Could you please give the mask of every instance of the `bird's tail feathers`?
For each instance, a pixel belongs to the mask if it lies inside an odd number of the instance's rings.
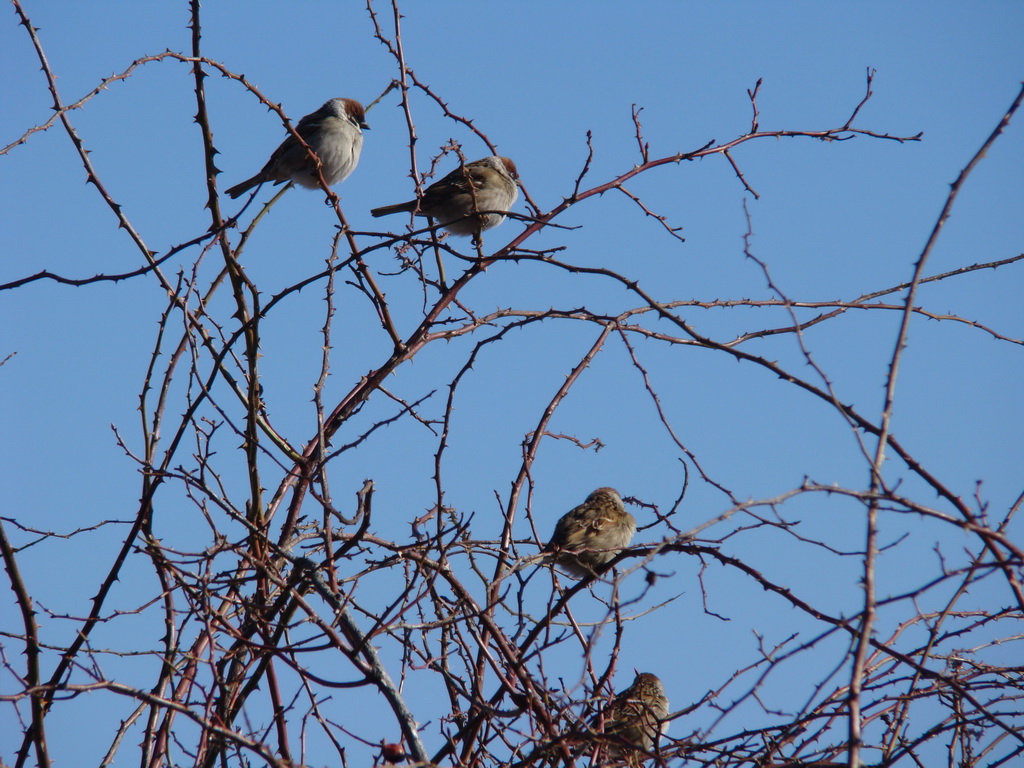
[[[413,211],[416,206],[416,201],[409,201],[409,202],[381,207],[373,209],[370,212],[372,217],[380,217],[396,213]]]
[[[232,199],[236,199],[252,188],[260,184],[262,180],[257,175],[226,190],[226,194],[230,196]]]

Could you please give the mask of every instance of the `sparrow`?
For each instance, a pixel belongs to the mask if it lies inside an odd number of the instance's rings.
[[[508,211],[518,196],[518,171],[513,161],[507,157],[489,156],[460,167],[426,188],[420,198],[403,203],[375,208],[369,212],[374,218],[401,212],[409,212],[437,219],[444,228],[453,235],[477,237],[482,231],[498,226],[506,219],[505,215],[494,211]]]
[[[636,520],[625,508],[620,494],[614,488],[602,487],[592,492],[584,502],[567,513],[558,521],[551,539],[543,550],[560,566],[577,578],[601,572],[621,550],[629,545],[636,530]]]
[[[371,128],[366,122],[364,108],[357,100],[346,98],[335,98],[327,101],[317,110],[301,119],[295,130],[320,159],[322,176],[329,187],[346,179],[355,168],[359,160],[363,141],[362,130]],[[250,189],[269,181],[279,184],[288,181],[293,181],[306,188],[314,189],[319,187],[319,174],[305,147],[289,134],[273,153],[258,174],[226,191],[231,198],[237,198]]]
[[[667,729],[666,719],[669,714],[669,704],[663,684],[655,674],[638,672],[632,684],[625,690],[617,694],[591,722],[591,729],[601,737],[594,739],[597,745],[598,765],[609,764],[639,766],[646,758],[646,754],[654,750],[661,736]]]

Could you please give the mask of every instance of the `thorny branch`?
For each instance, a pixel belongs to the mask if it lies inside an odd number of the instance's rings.
[[[515,213],[474,250],[427,228],[400,234],[352,231],[334,191],[322,190],[336,221],[321,269],[267,294],[246,272],[240,257],[280,194],[249,220],[222,212],[207,78],[214,75],[256,97],[299,139],[283,109],[247,79],[203,53],[201,4],[190,1],[190,51],[140,57],[75,100],[63,98],[39,33],[18,0],[12,3],[42,68],[55,113],[0,150],[21,153],[59,123],[93,189],[142,259],[136,270],[77,279],[42,270],[0,286],[9,292],[43,280],[79,286],[153,281],[165,296],[139,396],[141,448],[119,428],[115,439],[140,475],[139,502],[85,610],[61,614],[38,599],[19,561],[48,547],[81,546],[108,521],[52,532],[16,512],[0,519],[0,553],[19,616],[4,624],[2,703],[22,728],[11,766],[58,763],[53,715],[79,698],[131,700],[130,713],[94,727],[110,735],[104,765],[139,743],[142,766],[348,764],[347,752],[375,748],[384,763],[549,766],[582,764],[602,746],[593,728],[629,666],[623,638],[652,626],[680,596],[663,592],[678,571],[692,567],[704,618],[716,623],[743,614],[746,604],[723,606],[723,583],[741,584],[751,603],[793,613],[795,627],[786,638],[758,637],[745,657],[709,658],[718,680],[711,691],[670,691],[672,735],[628,759],[664,765],[927,765],[930,745],[944,739],[950,765],[1007,765],[1023,753],[1024,669],[1001,652],[1021,642],[1023,552],[1008,530],[1020,503],[994,510],[980,493],[967,500],[892,433],[897,375],[917,316],[1015,348],[1023,340],[987,323],[921,304],[919,287],[1020,265],[1021,254],[925,276],[926,262],[971,172],[1019,110],[1024,90],[956,181],[907,282],[841,300],[790,297],[751,248],[749,219],[745,253],[760,269],[773,298],[685,300],[603,265],[598,253],[576,263],[570,245],[549,241],[568,232],[563,214],[616,189],[680,247],[676,217],[649,205],[629,182],[658,168],[721,155],[746,192],[758,197],[737,159],[736,147],[772,138],[921,140],[855,126],[872,95],[872,69],[862,99],[836,129],[764,131],[761,127],[761,80],[746,94],[753,112],[747,133],[666,154],[653,151],[633,104],[634,167],[595,181],[593,136],[587,133],[581,166],[558,204],[546,209],[525,191],[531,214]],[[626,493],[645,541],[615,555],[611,569],[570,584],[535,550],[545,544],[551,521],[538,513],[549,451],[598,452],[603,439],[560,422],[605,359],[618,353],[632,372],[634,391],[615,394],[614,407],[654,416],[649,439],[664,441],[683,468],[670,510],[636,490]],[[663,351],[680,366],[695,366],[696,351],[779,379],[854,435],[868,478],[864,488],[805,481],[770,498],[744,499],[695,443],[673,405],[678,382],[661,379],[655,359]],[[166,62],[189,65],[209,227],[158,256],[103,182],[75,125],[76,111],[141,70]],[[533,405],[507,492],[495,493],[494,509],[462,512],[450,478],[464,473],[462,409],[478,390],[477,371],[505,353],[516,336],[547,339],[564,326],[586,331],[584,347],[560,355],[556,383],[531,382]],[[298,427],[274,422],[260,362],[268,328],[312,288],[322,289],[325,304],[309,419]],[[879,415],[847,402],[808,342],[808,329],[878,312],[900,314]],[[398,0],[386,16],[367,3],[371,32],[394,62],[393,84],[408,135],[409,174],[419,192],[444,155],[466,159],[458,140],[442,142],[427,163],[416,122],[433,110],[471,140],[498,151],[483,127],[417,76],[406,57]],[[568,300],[563,307],[477,306],[473,291],[487,271],[512,261],[556,278],[595,280],[629,298],[626,308],[600,312]],[[368,454],[399,426],[428,444],[435,493],[416,509],[377,497],[369,479],[353,491],[350,460]],[[955,537],[956,551],[936,545],[934,569],[895,591],[880,583],[879,560],[911,534],[883,538],[889,520],[934,524]],[[840,514],[856,504],[863,544],[805,528],[801,504],[827,504]],[[838,608],[816,590],[818,574],[847,571],[859,567],[864,598],[856,609]],[[348,360],[347,329],[369,318],[383,333],[367,370]],[[765,542],[783,542],[815,565],[808,580],[780,574],[777,562],[760,558]],[[698,331],[691,310],[772,319],[725,333]],[[411,366],[427,350],[453,350],[457,361],[439,381]],[[144,565],[153,577],[150,594],[133,606],[113,589]],[[423,303],[418,315],[391,299],[412,283]],[[764,346],[778,338],[794,341],[796,361]],[[130,621],[146,622],[160,641],[146,648]],[[384,387],[389,378],[414,381],[418,396]],[[125,626],[125,637],[104,646],[102,629]],[[164,272],[172,259],[193,259],[175,278]],[[974,596],[989,590],[1007,605],[979,605]],[[213,299],[225,280],[232,290],[227,309]],[[220,256],[215,276],[200,268],[211,252]],[[463,271],[446,279],[441,255]],[[891,452],[900,470],[882,463]]]

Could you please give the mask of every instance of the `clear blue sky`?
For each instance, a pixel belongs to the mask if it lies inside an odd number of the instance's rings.
[[[1024,5],[1013,2],[808,3],[406,2],[403,23],[406,58],[417,75],[516,161],[528,194],[546,211],[570,194],[593,134],[592,185],[624,172],[638,162],[630,105],[638,105],[652,157],[737,138],[750,128],[748,90],[763,78],[758,103],[762,130],[817,130],[841,126],[864,94],[866,70],[875,69],[874,93],[855,126],[923,141],[764,139],[736,148],[733,156],[760,199],[748,195],[722,156],[656,169],[628,186],[687,238],[676,242],[616,192],[570,210],[558,223],[581,228],[541,233],[527,248],[566,246],[559,259],[621,271],[661,300],[772,299],[761,269],[743,255],[744,200],[751,215],[751,247],[785,295],[801,301],[844,300],[907,282],[954,179],[1009,107],[1024,76]],[[5,517],[61,533],[135,515],[141,479],[111,430],[139,450],[138,397],[166,299],[153,279],[139,279],[76,288],[43,281],[0,293],[0,360],[0,439]],[[810,480],[862,490],[869,472],[850,429],[835,412],[754,366],[705,351],[638,341],[638,352],[676,432],[711,477],[741,499],[770,499]],[[897,392],[893,433],[949,489],[1002,515],[1021,492],[1021,346],[963,323],[914,318]],[[189,67],[167,60],[144,65],[70,115],[103,182],[151,248],[159,253],[202,234],[210,224]],[[446,503],[473,518],[473,538],[494,539],[526,434],[575,362],[598,336],[595,326],[558,320],[515,333],[483,352],[461,388],[443,470]],[[295,120],[336,95],[372,102],[397,73],[359,3],[208,3],[203,11],[204,55],[245,76]],[[532,514],[542,535],[593,488],[607,484],[666,511],[680,492],[679,459],[621,342],[612,340],[559,410],[551,431],[604,442],[599,453],[550,440],[534,465]],[[728,623],[704,614],[694,559],[673,554],[654,563],[663,578],[642,607],[681,595],[669,608],[630,623],[615,685],[629,684],[633,666],[660,674],[677,710],[726,682],[726,670],[757,660],[757,633],[770,646],[814,625],[732,573],[709,570],[707,602]],[[0,156],[1,284],[45,269],[73,278],[135,270],[141,257],[89,184],[64,130],[58,124]],[[142,56],[190,49],[186,3],[47,3],[25,0],[67,104]],[[1024,251],[1024,126],[1020,115],[969,179],[926,269],[929,276]],[[434,435],[407,419],[390,427],[334,466],[333,491],[348,500],[367,476],[376,480],[379,535],[407,539],[409,522],[434,503]],[[322,285],[296,295],[262,327],[262,382],[278,428],[299,445],[314,433],[312,386],[319,369]],[[899,313],[854,311],[808,332],[803,339],[843,401],[877,421]],[[246,248],[245,269],[266,298],[322,268],[336,221],[319,194],[297,189],[279,203]],[[722,548],[829,612],[850,615],[860,608],[860,565],[769,532],[732,537]],[[479,311],[587,308],[615,315],[637,303],[620,285],[532,264],[497,264],[461,298]],[[372,220],[368,209],[411,196],[405,122],[394,92],[371,111],[361,165],[338,190],[348,220],[357,231],[404,226],[402,219]],[[108,527],[84,537],[24,550],[19,561],[41,607],[56,614],[84,615],[125,529]],[[222,190],[255,172],[283,136],[281,122],[236,82],[213,75],[206,82]],[[923,287],[918,304],[1019,339],[1024,335],[1021,263]],[[49,119],[51,100],[28,38],[9,7],[0,26],[3,79],[0,146]],[[375,318],[354,290],[342,288],[326,402],[331,404],[390,351]],[[957,552],[978,542],[903,514],[883,520],[884,544],[910,533],[882,564],[886,594],[913,588],[937,572],[936,546]],[[780,508],[807,535],[849,552],[863,547],[863,508],[841,498],[802,496]],[[430,348],[386,385],[407,401],[438,390],[423,412],[440,416],[449,383],[473,347],[469,339]],[[131,704],[95,695],[64,706],[50,746],[63,765],[98,763],[113,731],[88,729],[90,706],[125,714]],[[789,324],[783,309],[692,309],[680,312],[697,329],[718,339]],[[419,94],[414,101],[421,169],[453,137],[471,159],[490,152]],[[178,488],[158,500],[158,530],[168,544],[204,546],[202,520]],[[729,500],[692,474],[677,526],[687,529],[724,512]],[[790,334],[744,346],[819,384]],[[423,297],[411,280],[385,280],[400,330],[416,327]],[[132,611],[155,593],[142,558],[119,589],[116,607]],[[161,629],[144,615],[117,625],[139,647],[157,647]],[[889,479],[923,504],[942,505],[892,457]],[[338,438],[345,443],[395,408],[375,401]],[[19,728],[4,704],[0,716],[0,761],[10,760]],[[1006,588],[994,582],[980,586],[973,598],[983,611],[1010,602]],[[811,691],[779,685],[765,693],[773,707],[798,707]],[[239,455],[224,460],[231,493],[246,495]],[[547,672],[579,680],[579,658],[553,658]],[[0,621],[5,632],[19,627],[10,592],[4,589]],[[166,265],[166,273],[188,272],[199,254],[194,248]],[[68,641],[67,622],[40,619],[54,644]],[[521,230],[510,221],[486,239],[496,247]],[[409,698],[432,716],[427,693],[410,682]],[[676,736],[710,724],[706,717],[672,724]],[[751,521],[744,517],[703,533],[712,540]],[[380,251],[371,265],[388,273],[396,263]],[[668,531],[652,527],[637,542],[658,542]],[[219,256],[211,254],[199,273],[209,280]],[[20,647],[11,642],[6,662],[20,664]],[[280,478],[268,464],[264,483],[273,490]],[[516,535],[531,536],[521,509]],[[7,530],[20,545],[33,535]]]

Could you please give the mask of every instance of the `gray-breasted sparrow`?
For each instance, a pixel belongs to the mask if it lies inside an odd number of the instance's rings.
[[[322,175],[329,187],[340,182],[350,175],[358,163],[363,142],[362,129],[369,129],[363,107],[357,100],[346,98],[335,98],[327,101],[317,110],[301,119],[295,130],[320,159]],[[319,175],[305,148],[290,133],[273,153],[261,171],[251,178],[226,190],[230,197],[237,198],[253,187],[269,181],[279,184],[290,180],[306,188],[314,189],[319,187]]]
[[[636,530],[636,520],[625,508],[620,494],[614,488],[602,487],[592,492],[584,502],[567,513],[559,520],[551,539],[545,547],[544,552],[551,553],[556,563],[576,577],[580,578],[593,573],[599,573],[621,550],[629,545]]]
[[[372,216],[379,217],[400,212],[412,212],[437,219],[446,230],[455,235],[477,235],[481,232],[499,225],[506,219],[499,213],[480,213],[485,212],[508,211],[518,196],[518,172],[513,161],[506,157],[490,156],[462,166],[426,188],[420,198],[399,204],[380,207],[370,211]]]
[[[599,757],[598,764],[626,764],[638,767],[654,749],[667,727],[665,720],[669,714],[669,704],[664,687],[660,679],[652,673],[637,673],[633,682],[628,688],[616,695],[591,723],[591,727],[599,737],[595,736],[596,752]]]

